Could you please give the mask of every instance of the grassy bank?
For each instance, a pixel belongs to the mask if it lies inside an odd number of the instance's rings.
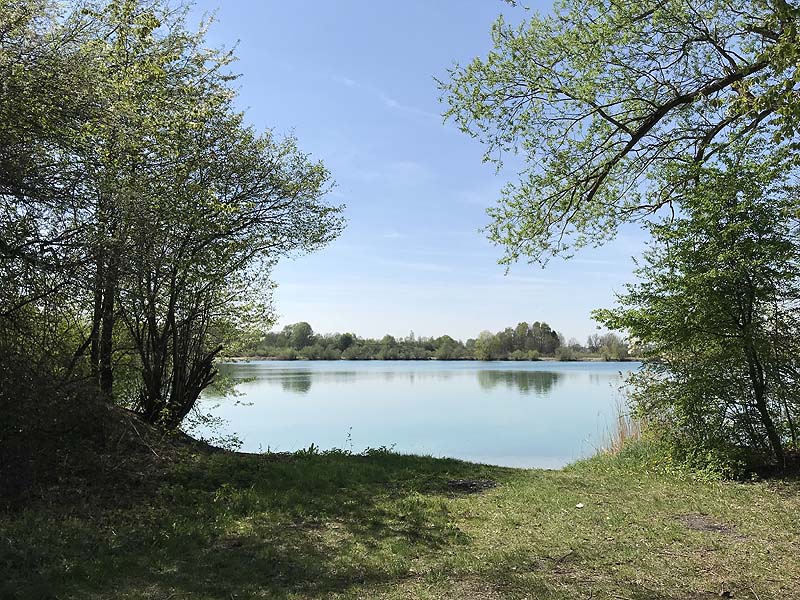
[[[638,465],[625,459],[601,457],[559,471],[517,470],[388,453],[270,456],[199,452],[195,449],[159,463],[159,469],[115,483],[75,488],[68,494],[53,490],[51,495],[0,514],[0,598],[9,598],[563,598],[692,599],[730,596],[758,600],[800,598],[800,521],[800,486],[797,482],[702,483],[639,472]]]

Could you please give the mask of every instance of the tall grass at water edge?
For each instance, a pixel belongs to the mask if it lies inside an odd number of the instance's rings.
[[[614,419],[607,429],[604,438],[604,442],[598,452],[600,454],[616,455],[620,453],[626,445],[640,441],[643,432],[644,424],[642,420],[631,414],[629,409],[624,391],[620,391],[615,400],[614,409]]]

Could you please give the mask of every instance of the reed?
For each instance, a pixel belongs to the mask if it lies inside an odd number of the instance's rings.
[[[620,453],[626,445],[632,442],[638,442],[641,438],[644,424],[642,420],[632,415],[627,409],[627,404],[624,394],[620,394],[616,399],[614,409],[614,419],[613,424],[608,427],[605,438],[605,442],[600,452],[604,454],[616,455]]]

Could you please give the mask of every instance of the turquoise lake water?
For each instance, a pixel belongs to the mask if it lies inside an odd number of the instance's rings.
[[[341,448],[358,452],[368,448],[389,447],[399,452],[449,457],[504,466],[556,468],[593,453],[603,444],[614,415],[624,374],[639,367],[639,363],[563,362],[382,361],[255,361],[221,364],[221,371],[239,382],[236,397],[220,398],[211,393],[205,395],[202,407],[228,421],[222,431],[236,434],[243,442],[242,451],[292,451],[309,447],[312,443],[320,449]]]

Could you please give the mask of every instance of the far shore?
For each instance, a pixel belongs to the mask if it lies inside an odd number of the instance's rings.
[[[565,363],[576,362],[637,362],[641,359],[633,357],[621,360],[606,360],[600,357],[589,357],[577,358],[569,360],[561,360],[556,357],[543,357],[533,360],[515,360],[509,359],[485,360],[481,360],[469,358],[463,359],[440,359],[432,357],[427,359],[315,359],[302,358],[287,359],[269,356],[252,356],[248,357],[244,356],[218,357],[218,361],[223,362],[275,361],[290,362],[369,362],[377,361],[390,362],[423,362],[430,361],[453,362],[475,362],[486,363],[503,362],[524,363],[547,362],[561,362]]]

